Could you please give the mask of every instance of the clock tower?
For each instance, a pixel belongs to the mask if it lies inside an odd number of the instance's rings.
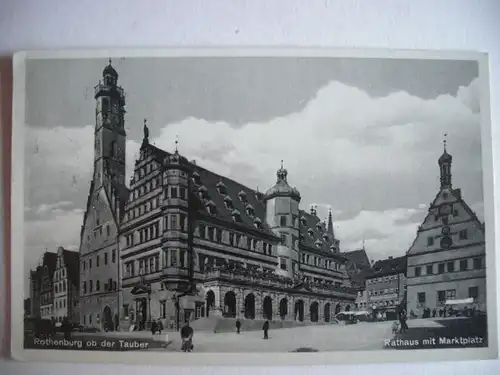
[[[118,74],[111,64],[111,58],[108,65],[103,69],[103,78],[95,87],[95,98],[96,102],[95,121],[94,167],[94,174],[93,178],[96,188],[102,186],[107,182],[114,180],[120,184],[124,184],[125,180],[125,150],[126,134],[124,126],[125,104],[125,97],[123,89],[118,84]]]

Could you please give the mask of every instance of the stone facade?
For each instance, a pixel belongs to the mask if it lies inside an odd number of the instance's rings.
[[[451,169],[452,157],[445,151],[438,162],[441,174],[441,187],[434,200],[430,205],[428,213],[418,230],[417,235],[408,253],[408,312],[421,317],[425,309],[434,310],[439,310],[444,308],[446,301],[473,298],[473,304],[453,307],[460,309],[467,307],[486,312],[486,275],[484,226],[463,199],[460,189],[453,188],[451,182]]]
[[[57,253],[57,260],[56,267],[53,278],[53,290],[54,294],[53,309],[53,315],[56,320],[61,321],[65,317],[74,322],[79,322],[79,284],[78,253],[67,250],[59,246]]]

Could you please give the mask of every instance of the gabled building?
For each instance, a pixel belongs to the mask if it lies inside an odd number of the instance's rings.
[[[70,251],[59,246],[57,253],[56,267],[54,273],[53,280],[54,298],[53,315],[56,320],[61,321],[66,317],[73,322],[79,322],[79,315],[78,311],[79,303],[79,253],[75,251]]]
[[[366,284],[367,304],[368,308],[376,315],[380,313],[385,315],[389,318],[394,318],[399,306],[405,303],[406,277],[406,256],[398,257],[392,257],[375,262],[366,278]]]
[[[445,143],[445,149],[438,161],[440,172],[440,188],[429,208],[428,213],[418,230],[416,237],[407,254],[408,258],[408,312],[421,317],[425,309],[440,310],[444,308],[447,301],[454,300],[473,299],[475,308],[486,312],[485,232],[484,225],[463,199],[461,189],[452,187],[452,175],[451,171],[452,157],[447,151]]]
[[[120,276],[118,238],[119,228],[125,203],[128,198],[128,190],[125,185],[125,147],[126,135],[124,123],[125,108],[125,95],[123,90],[118,84],[118,74],[110,63],[103,69],[103,78],[95,87],[96,113],[93,178],[91,182],[81,231],[79,252],[80,260],[80,323],[86,326],[94,326],[104,330],[113,330],[118,327],[119,305],[119,284]]]
[[[53,303],[54,299],[53,278],[56,266],[57,258],[57,254],[48,252],[45,252],[42,257],[41,261],[35,270],[30,270],[30,290],[31,316],[37,318],[49,319],[53,317]]]
[[[176,147],[175,152],[167,152],[150,144],[147,123],[143,124],[144,136],[129,188],[124,185],[125,168],[124,91],[117,85],[118,75],[110,63],[103,71],[103,81],[96,86],[96,118],[94,172],[81,234],[80,257],[80,322],[104,329],[128,329],[132,324],[139,329],[147,329],[152,320],[161,319],[166,327],[178,326],[180,322],[209,316],[238,317],[249,319],[280,319],[306,321],[330,321],[335,313],[353,307],[356,296],[345,270],[346,258],[339,252],[339,242],[334,233],[331,212],[327,223],[319,219],[314,208],[306,212],[299,207],[301,199],[299,191],[288,184],[288,172],[282,165],[277,172],[275,185],[263,193],[201,167],[182,156]]]

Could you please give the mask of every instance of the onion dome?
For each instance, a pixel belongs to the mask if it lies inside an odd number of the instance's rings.
[[[277,174],[277,180],[276,184],[265,193],[265,199],[271,199],[278,196],[285,197],[291,197],[300,202],[301,197],[299,192],[297,189],[290,186],[287,181],[287,177],[288,173],[286,169],[284,169],[282,164],[280,169],[278,169]]]
[[[118,74],[114,68],[112,67],[111,63],[111,59],[109,59],[109,64],[104,68],[103,73],[103,77],[107,75],[109,75],[115,78],[118,78]]]
[[[452,162],[452,156],[448,153],[447,153],[446,149],[445,149],[438,162],[439,164],[450,163]]]

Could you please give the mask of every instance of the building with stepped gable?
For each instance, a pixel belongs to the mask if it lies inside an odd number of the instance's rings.
[[[103,71],[103,81],[96,86],[96,119],[94,173],[82,228],[80,251],[80,320],[82,324],[107,329],[148,329],[152,320],[161,319],[165,328],[176,327],[182,322],[211,317],[238,318],[250,320],[270,319],[274,321],[330,322],[336,313],[353,308],[356,295],[345,269],[346,259],[339,251],[339,242],[334,233],[331,212],[327,222],[320,220],[314,208],[307,212],[299,208],[301,197],[299,191],[288,184],[288,172],[282,165],[277,172],[276,184],[264,193],[205,169],[181,155],[177,148],[172,152],[166,152],[150,144],[147,123],[143,125],[144,137],[129,188],[125,184],[125,97],[123,89],[118,86],[118,74],[110,63]]]
[[[418,316],[423,316],[425,309],[432,310],[442,310],[445,306],[447,301],[472,298],[476,309],[486,312],[485,227],[463,199],[461,189],[452,187],[452,156],[447,152],[445,143],[444,151],[438,161],[440,172],[440,188],[436,196],[430,205],[427,215],[418,230],[416,238],[407,253],[407,285],[408,313]]]

